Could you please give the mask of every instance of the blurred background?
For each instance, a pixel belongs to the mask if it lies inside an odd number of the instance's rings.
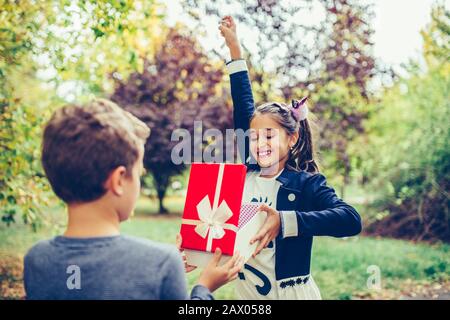
[[[316,124],[315,136],[322,171],[339,196],[357,208],[365,222],[362,236],[345,239],[317,238],[313,250],[312,271],[325,299],[450,299],[450,215],[449,211],[450,169],[449,125],[450,121],[450,5],[448,1],[416,0],[386,0],[208,1],[204,0],[144,1],[119,0],[111,1],[20,1],[0,0],[0,217],[0,299],[20,299],[24,297],[22,281],[22,259],[27,250],[37,241],[60,233],[66,224],[64,207],[52,194],[40,164],[41,131],[52,112],[66,103],[83,102],[98,96],[111,99],[143,120],[153,129],[146,146],[145,165],[148,173],[143,179],[143,189],[133,218],[122,226],[123,232],[174,244],[184,204],[189,166],[172,164],[170,154],[175,142],[170,141],[172,130],[183,127],[193,133],[193,120],[202,120],[204,128],[232,129],[232,110],[229,83],[223,62],[230,58],[217,29],[221,16],[231,15],[235,18],[247,61],[257,104],[272,100],[285,102],[307,95]],[[217,291],[218,299],[235,298],[230,284]],[[188,275],[189,285],[193,284],[198,275],[198,270]]]

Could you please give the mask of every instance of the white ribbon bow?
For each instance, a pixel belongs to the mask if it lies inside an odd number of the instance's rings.
[[[223,226],[228,219],[232,217],[233,213],[227,204],[226,201],[222,201],[218,208],[215,210],[211,205],[208,196],[206,196],[197,204],[197,209],[199,217],[202,222],[196,226],[195,230],[202,238],[206,238],[208,231],[213,239],[220,239],[224,236],[225,232]]]

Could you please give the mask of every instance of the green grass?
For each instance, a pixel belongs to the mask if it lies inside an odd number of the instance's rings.
[[[361,293],[368,292],[367,285],[367,280],[370,274],[367,268],[372,265],[377,266],[380,270],[382,287],[388,289],[394,289],[401,280],[430,281],[448,280],[450,273],[449,265],[450,261],[450,246],[443,244],[431,246],[426,244],[417,244],[400,240],[363,237],[356,237],[345,239],[337,239],[325,237],[315,238],[312,263],[312,272],[320,288],[324,298],[343,298],[352,297],[355,292]]]
[[[136,204],[135,213],[137,216],[142,215],[146,216],[147,215],[153,215],[158,214],[159,209],[158,206],[158,202],[156,198],[152,199],[145,197],[140,197]],[[182,215],[183,210],[185,203],[185,197],[180,197],[172,196],[174,197],[167,196],[164,200],[163,204],[169,212],[178,215]]]
[[[314,242],[312,264],[312,273],[320,289],[324,299],[347,299],[368,291],[366,284],[368,276],[367,267],[374,264],[380,268],[381,274],[382,287],[387,289],[394,288],[400,283],[408,279],[415,281],[425,281],[429,282],[449,279],[450,246],[445,244],[434,245],[420,244],[399,240],[356,237],[345,239],[337,239],[325,237],[317,237]],[[178,215],[172,215],[164,217],[152,214],[143,216],[142,212],[121,225],[121,231],[126,234],[152,239],[158,241],[174,244],[180,225],[180,219]],[[19,223],[10,227],[0,224],[0,261],[10,255],[23,256],[30,247],[38,240],[50,237],[56,234],[56,230],[47,228],[40,229],[37,233],[33,233],[28,226]],[[216,299],[230,299],[234,298],[233,284],[228,284],[215,292]],[[196,270],[187,276],[190,289],[194,285],[200,271]]]

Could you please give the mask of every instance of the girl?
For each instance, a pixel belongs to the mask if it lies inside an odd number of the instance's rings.
[[[232,18],[228,16],[223,18],[219,27],[229,49],[232,61],[226,64],[230,75],[232,97],[234,108],[234,119],[235,129],[250,130],[249,156],[247,151],[243,155],[248,168],[245,185],[243,202],[263,202],[260,209],[268,214],[264,225],[251,242],[260,241],[252,258],[245,264],[239,275],[236,287],[236,293],[239,299],[321,299],[320,293],[310,273],[310,265],[313,236],[325,236],[344,237],[356,235],[361,232],[361,220],[357,211],[338,197],[333,188],[327,186],[325,177],[320,173],[314,157],[311,132],[308,122],[308,112],[306,100],[293,101],[291,105],[273,102],[265,103],[255,108],[246,64],[242,57],[235,24]]]

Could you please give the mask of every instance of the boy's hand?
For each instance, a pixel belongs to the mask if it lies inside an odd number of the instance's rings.
[[[218,264],[222,255],[221,250],[217,248],[212,259],[210,261],[201,274],[199,279],[198,284],[202,285],[209,289],[212,292],[223,285],[237,278],[238,272],[242,269],[244,262],[242,258],[237,251],[234,256],[227,262],[220,267]]]
[[[259,207],[259,211],[263,211],[267,213],[267,217],[264,224],[255,236],[250,240],[250,245],[257,241],[260,241],[259,245],[258,245],[253,254],[253,257],[260,253],[262,249],[266,247],[280,232],[281,220],[279,212],[272,208],[264,204]]]
[[[230,51],[231,57],[234,60],[242,58],[240,44],[237,35],[236,28],[236,24],[231,16],[225,16],[220,23],[219,29],[221,33],[225,40],[226,44]]]
[[[181,253],[185,268],[185,272],[187,273],[192,271],[196,269],[197,268],[196,266],[192,266],[187,264],[186,256],[184,252],[184,249],[181,248],[182,240],[182,236],[179,234],[177,234],[176,239],[176,245],[180,253]]]

